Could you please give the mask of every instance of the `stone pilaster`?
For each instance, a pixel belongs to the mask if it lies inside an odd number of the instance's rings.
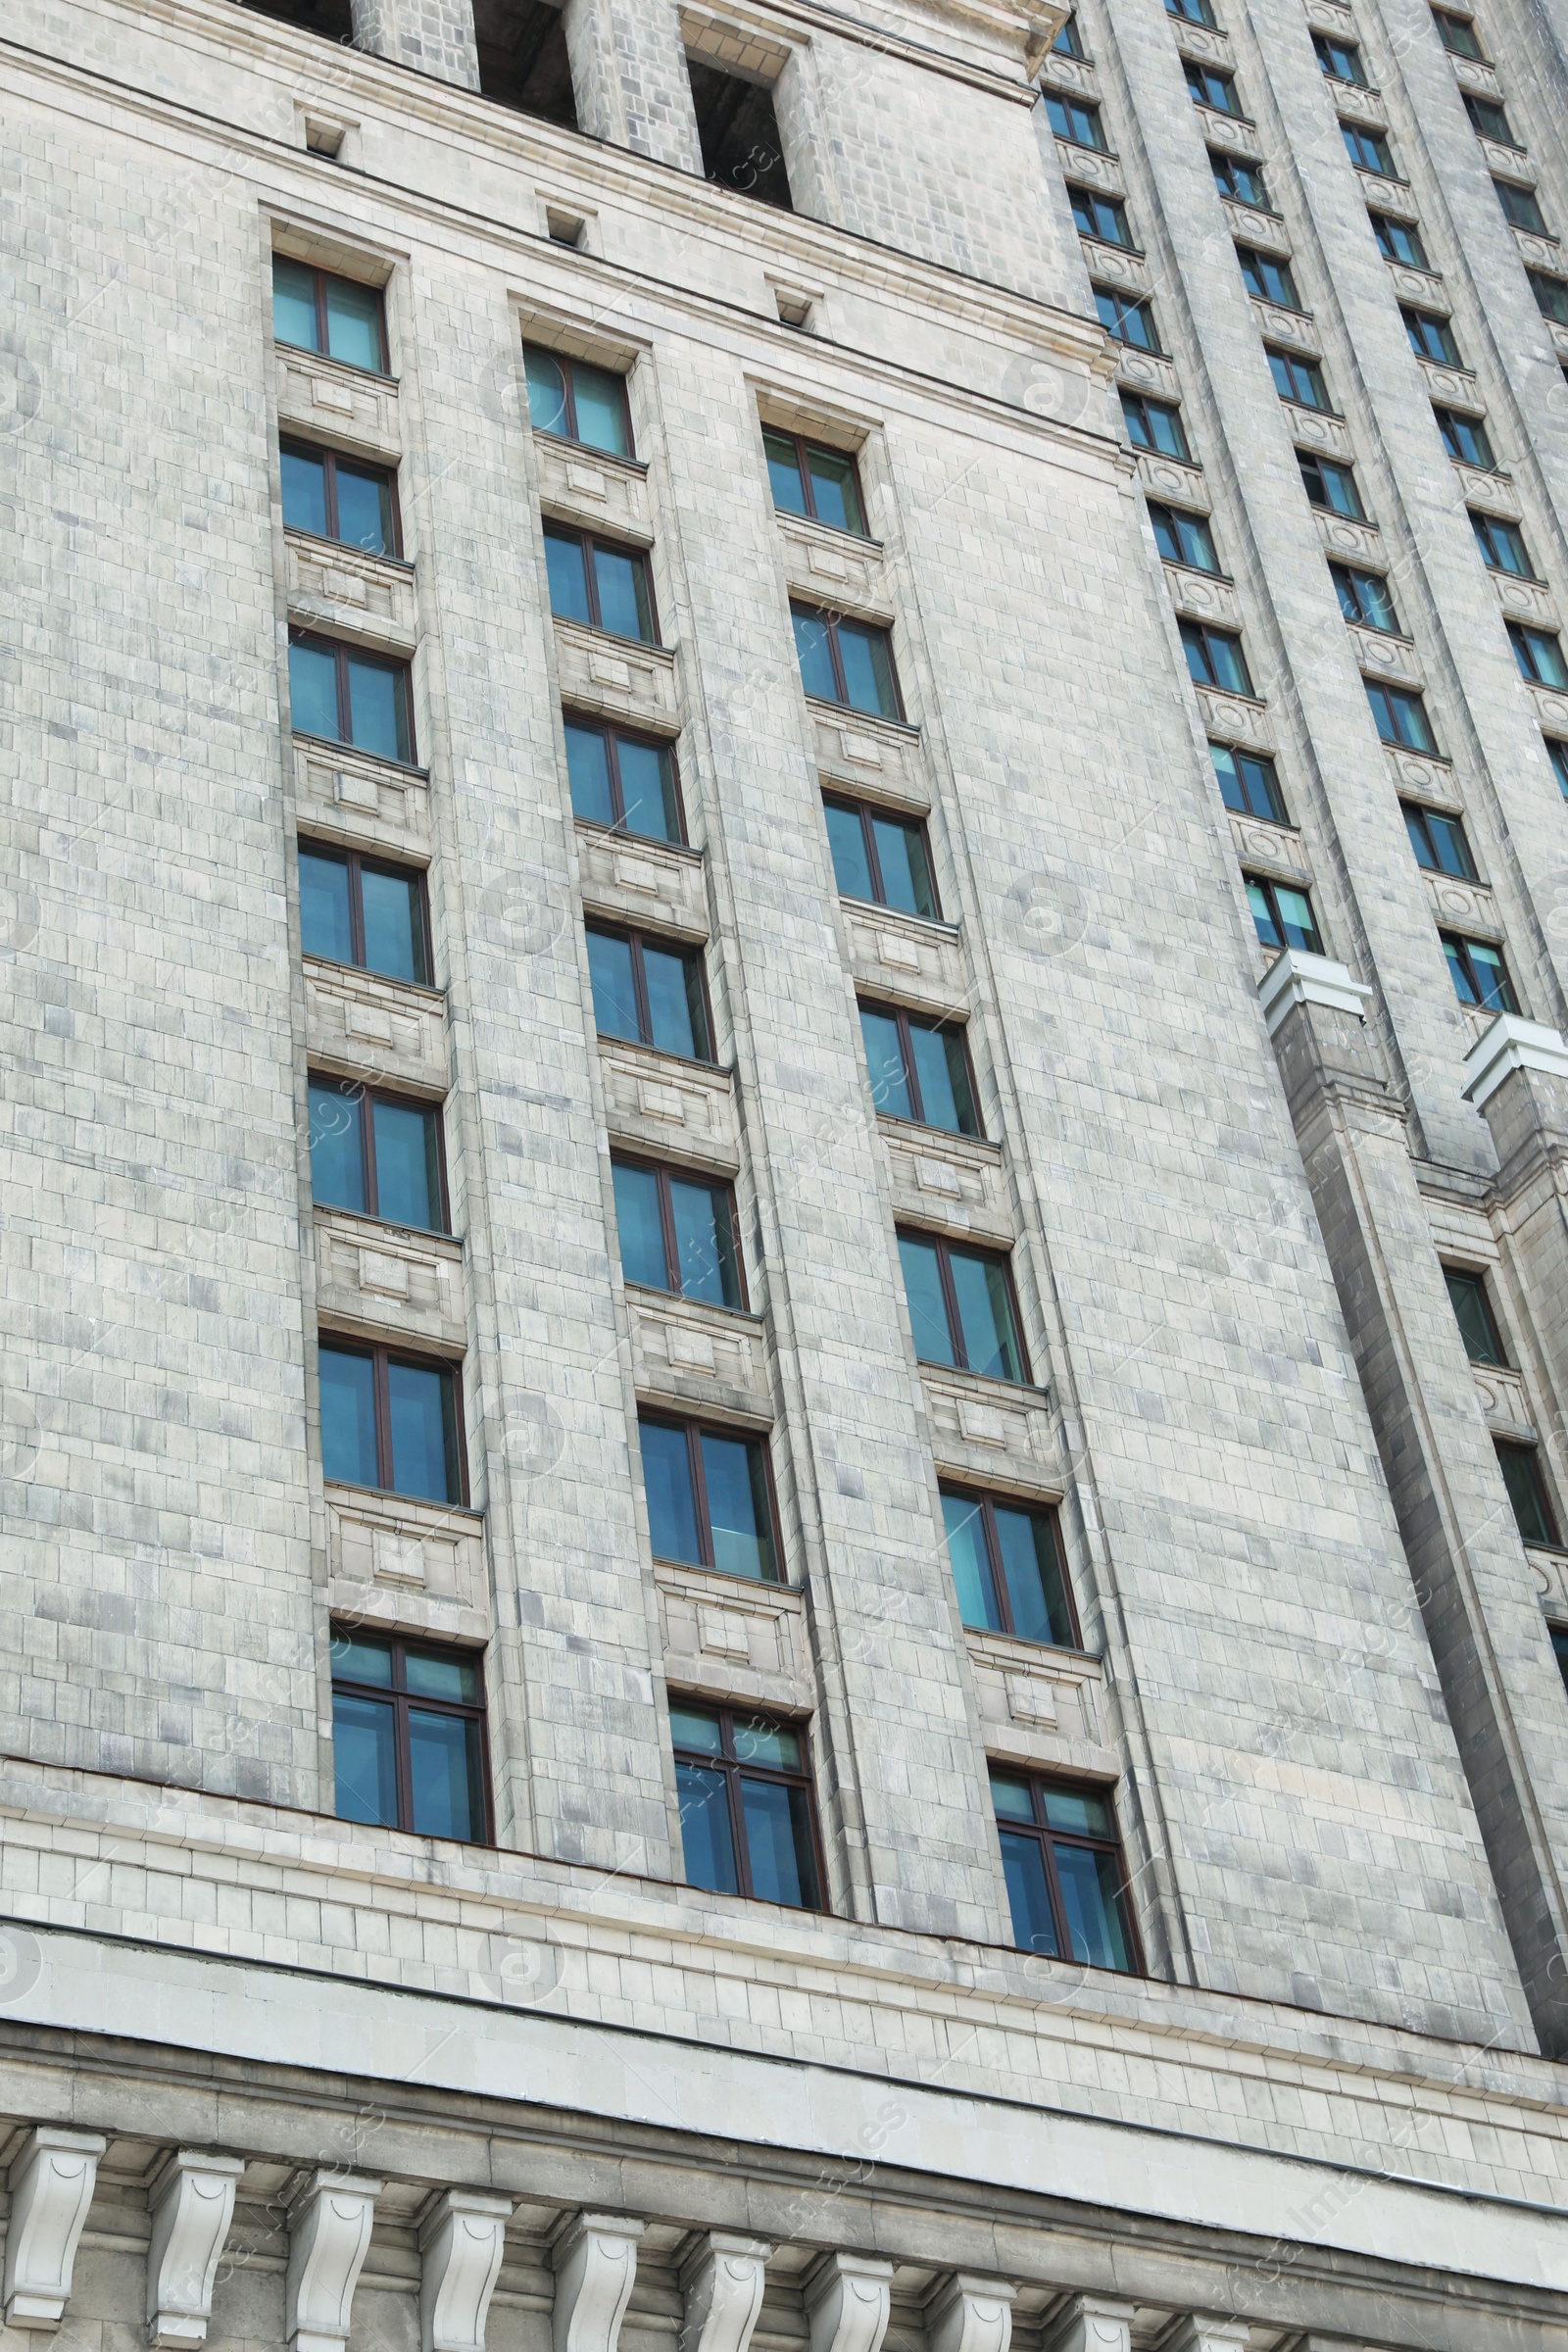
[[[587,134],[702,176],[702,156],[678,16],[672,0],[649,0],[634,8],[625,0],[569,0],[564,12],[564,28],[580,126]]]
[[[356,46],[425,74],[474,91],[480,87],[471,0],[352,0],[352,22]]]

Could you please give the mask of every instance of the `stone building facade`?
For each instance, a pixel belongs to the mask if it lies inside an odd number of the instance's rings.
[[[1561,2163],[1568,2081],[1568,23],[1557,0],[1081,0],[1071,17],[1004,0],[16,0],[3,30],[8,175],[0,511],[7,546],[0,2037],[5,2339],[369,2352],[1286,2352],[1316,2344],[1535,2352],[1568,2317]]]

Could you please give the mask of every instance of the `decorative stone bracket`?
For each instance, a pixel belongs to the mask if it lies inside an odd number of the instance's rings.
[[[420,2311],[421,2352],[484,2352],[485,2328],[489,2306],[503,2259],[505,2226],[514,2208],[510,2199],[459,2190],[447,2190],[419,2228],[418,2242],[421,2257]]]
[[[354,2294],[370,2240],[375,2201],[382,2191],[382,2181],[323,2168],[311,2177],[297,2198],[290,2215],[290,2247],[285,2279],[285,2331],[289,2352],[346,2352]]]
[[[1049,2352],[1130,2352],[1130,2332],[1135,2307],[1114,2299],[1092,2294],[1075,2296],[1070,2300],[1049,2341]]]
[[[810,2352],[879,2352],[889,2321],[892,2264],[840,2251],[829,2255],[805,2289]]]
[[[995,2278],[959,2273],[949,2279],[926,2304],[926,2320],[930,2352],[1009,2352],[1011,2332],[1011,2307],[1017,2291],[1012,2282]]]
[[[646,2225],[635,2219],[583,2212],[572,2218],[553,2249],[556,2284],[553,2318],[553,2352],[616,2352],[619,2330],[636,2274],[637,2245]]]
[[[762,2303],[766,2263],[773,2251],[770,2242],[712,2230],[684,2268],[682,2278],[684,2305],[678,2352],[747,2352]]]
[[[41,2126],[35,2128],[11,2172],[11,2205],[3,2278],[4,2320],[8,2328],[52,2329],[60,2326],[71,2294],[74,2258],[94,2190],[98,2163],[108,2144],[102,2135]]]
[[[173,2152],[153,2185],[149,2199],[152,2223],[147,2274],[148,2343],[154,2347],[194,2347],[206,2342],[217,2268],[231,2224],[237,2183],[244,2170],[243,2159],[184,2149]]]

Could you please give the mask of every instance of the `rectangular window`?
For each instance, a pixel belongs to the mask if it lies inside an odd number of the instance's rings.
[[[1232,745],[1209,742],[1210,756],[1225,805],[1237,812],[1283,823],[1288,819],[1273,760]]]
[[[1183,59],[1183,69],[1189,92],[1195,102],[1236,119],[1246,120],[1237,95],[1235,76],[1227,71],[1191,59]]]
[[[1357,520],[1366,519],[1352,468],[1339,462],[1298,449],[1296,454],[1304,490],[1310,505]]]
[[[450,1365],[324,1336],[318,1346],[322,1462],[325,1479],[448,1504],[464,1504],[466,1492],[458,1384]]]
[[[1507,1360],[1492,1310],[1484,1275],[1445,1265],[1445,1280],[1470,1362],[1504,1367]]]
[[[1521,1538],[1525,1544],[1556,1548],[1559,1541],[1536,1447],[1494,1440],[1496,1456]]]
[[[1492,944],[1446,931],[1439,933],[1458,1001],[1462,1005],[1498,1012],[1517,1012],[1519,1008],[1501,952]]]
[[[478,1654],[373,1635],[357,1629],[335,1629],[330,1642],[337,1818],[480,1844],[491,1842],[483,1680]]]
[[[1568,742],[1548,737],[1544,741],[1551,766],[1564,799],[1568,801]]]
[[[1436,756],[1437,744],[1421,695],[1417,692],[1366,678],[1363,683],[1379,737],[1384,743]]]
[[[1295,950],[1321,956],[1323,949],[1308,895],[1301,891],[1250,873],[1243,876],[1258,941],[1270,950]]]
[[[612,1156],[612,1166],[622,1271],[625,1282],[725,1308],[745,1309],[746,1299],[733,1194],[729,1185],[653,1163]]]
[[[766,1447],[760,1439],[688,1421],[643,1414],[638,1419],[653,1556],[658,1560],[711,1569],[752,1581],[780,1582]]]
[[[824,610],[792,604],[791,615],[803,682],[807,695],[892,720],[902,720],[903,713],[888,630]]]
[[[1120,401],[1130,442],[1134,447],[1168,456],[1189,464],[1193,462],[1179,408],[1144,395],[1121,390]]]
[[[1401,632],[1387,576],[1331,561],[1329,567],[1345,619],[1382,633],[1398,636]]]
[[[1542,317],[1552,322],[1568,325],[1568,280],[1534,269],[1527,269],[1526,274]]]
[[[1477,876],[1461,820],[1418,804],[1402,801],[1400,805],[1411,846],[1419,864],[1426,870],[1473,881]]]
[[[1410,347],[1417,356],[1444,366],[1454,367],[1462,365],[1449,320],[1437,314],[1400,304],[1399,310]]]
[[[1566,1690],[1568,1690],[1568,1628],[1553,1624],[1549,1629],[1554,1658]]]
[[[1082,1646],[1071,1600],[1056,1512],[943,1488],[942,1499],[948,1553],[964,1627],[1005,1633],[1030,1642],[1075,1648]]]
[[[798,1727],[738,1711],[696,1706],[672,1697],[670,1715],[686,1882],[691,1886],[814,1911],[822,1908],[813,1805],[804,1734]]]
[[[567,716],[564,724],[571,801],[574,814],[585,821],[627,834],[678,844],[686,841],[673,748],[585,718]]]
[[[1229,153],[1209,148],[1208,154],[1213,179],[1220,194],[1250,209],[1265,211],[1270,210],[1262,166]]]
[[[1342,119],[1340,124],[1343,139],[1348,155],[1353,166],[1381,177],[1398,179],[1388,141],[1382,132]]]
[[[860,1003],[859,1014],[874,1105],[879,1114],[975,1138],[981,1131],[962,1024],[908,1014],[902,1008]]]
[[[1478,418],[1434,403],[1433,413],[1446,452],[1452,460],[1489,471],[1495,470],[1495,460],[1484,422]]]
[[[596,1026],[600,1035],[629,1041],[687,1059],[705,1062],[712,1061],[711,1035],[701,952],[673,946],[640,933],[613,931],[590,924],[586,931]]]
[[[774,505],[778,510],[806,516],[861,538],[868,536],[856,461],[852,455],[806,441],[804,437],[767,427],[762,436]]]
[[[783,210],[793,210],[792,193],[770,86],[760,80],[740,77],[699,58],[688,56],[686,62],[697,122],[705,176],[710,181]]]
[[[450,1232],[444,1170],[441,1114],[436,1106],[368,1090],[360,1083],[313,1076],[309,1082],[309,1135],[314,1201],[424,1231]]]
[[[286,440],[279,445],[283,515],[285,526],[377,555],[400,557],[401,545],[394,474],[384,468],[349,460],[327,450]]]
[[[1322,369],[1318,362],[1279,348],[1265,345],[1265,354],[1276,389],[1282,399],[1327,414],[1334,414]]]
[[[1211,29],[1216,28],[1216,20],[1209,0],[1165,0],[1166,13],[1174,18],[1206,26]]]
[[[1091,288],[1100,321],[1109,335],[1130,347],[1156,354],[1161,351],[1151,301],[1095,282]]]
[[[1276,306],[1298,312],[1302,309],[1289,264],[1257,249],[1239,244],[1235,250],[1246,287],[1250,294]]]
[[[1534,188],[1494,178],[1494,183],[1504,217],[1511,225],[1533,234],[1543,235],[1549,234]]]
[[[292,731],[351,745],[368,754],[404,765],[416,764],[409,664],[339,642],[289,629],[289,680]]]
[[[1255,693],[1239,635],[1183,616],[1179,621],[1179,632],[1192,680],[1251,698]]]
[[[1217,575],[1220,569],[1208,519],[1203,514],[1150,500],[1149,513],[1159,552],[1163,560]]]
[[[1526,544],[1518,526],[1510,520],[1474,510],[1467,510],[1478,549],[1486,565],[1493,569],[1530,580],[1536,576]]]
[[[1386,260],[1429,272],[1432,267],[1418,229],[1413,224],[1378,211],[1369,210],[1369,217],[1378,248]]]
[[[889,907],[922,919],[941,920],[941,911],[933,879],[924,823],[897,815],[877,806],[832,797],[824,798],[824,811],[837,888],[842,896]]]
[[[634,454],[625,380],[619,373],[530,344],[523,345],[530,422],[538,432],[630,460]]]
[[[379,289],[338,276],[276,253],[272,256],[272,307],[274,339],[280,344],[327,356],[365,371],[386,375],[387,362],[382,297]]]
[[[1451,54],[1485,63],[1485,54],[1474,24],[1470,19],[1447,9],[1434,8],[1432,13],[1443,44]]]
[[[1029,1379],[1006,1258],[998,1253],[954,1246],[938,1238],[900,1230],[898,1239],[916,1351],[920,1361],[953,1367],[1010,1382],[1023,1383]]]
[[[574,132],[579,128],[563,12],[544,0],[493,0],[476,14],[476,53],[480,93],[487,99]],[[558,228],[552,223],[549,234],[559,242]]]
[[[619,546],[557,523],[547,523],[544,530],[551,608],[555,615],[589,625],[622,638],[657,644],[659,640],[647,556],[640,550]]]
[[[1086,1787],[991,1769],[991,1785],[1016,1946],[1022,1950],[1133,1974],[1141,1968],[1124,1865],[1109,1798]]]
[[[424,876],[421,870],[364,858],[360,853],[301,842],[299,852],[302,947],[304,954],[427,987],[433,984]]]
[[[1068,15],[1052,44],[1052,54],[1084,60],[1086,55],[1075,12]]]
[[[1369,87],[1358,44],[1315,30],[1311,35],[1313,48],[1322,74],[1327,77],[1360,88]]]
[[[1075,224],[1082,235],[1129,250],[1136,250],[1124,205],[1119,199],[1102,194],[1096,190],[1069,183],[1067,190]]]
[[[1511,620],[1505,624],[1520,675],[1531,682],[1554,689],[1568,688],[1568,666],[1565,662],[1560,640],[1555,633]]]
[[[1103,153],[1110,152],[1102,125],[1100,108],[1066,94],[1048,90],[1044,93],[1047,116],[1054,134],[1060,139]]]
[[[1466,90],[1460,92],[1467,115],[1477,135],[1496,143],[1517,148],[1520,143],[1514,138],[1503,104]]]

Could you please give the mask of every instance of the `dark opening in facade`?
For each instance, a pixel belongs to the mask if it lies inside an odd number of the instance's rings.
[[[474,19],[481,95],[572,131],[578,126],[562,9],[545,0],[475,0]]]
[[[347,45],[353,42],[353,29],[350,0],[243,0],[249,11],[312,31],[328,40]]]
[[[706,177],[786,210],[794,209],[770,87],[765,84],[744,79],[705,61],[687,57]]]

